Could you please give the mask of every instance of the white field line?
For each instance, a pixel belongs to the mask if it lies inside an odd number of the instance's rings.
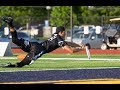
[[[84,58],[38,58],[41,59],[54,60],[118,60],[119,62],[120,59],[114,59],[102,58],[90,58],[92,59]]]
[[[17,57],[0,57],[0,59],[17,59]]]
[[[53,60],[89,60],[88,58],[38,58],[40,59]],[[91,58],[90,60],[107,60],[110,61],[115,60],[120,61],[120,59],[116,59],[106,58]],[[0,57],[0,59],[17,59],[17,57]]]
[[[17,72],[30,71],[44,71],[57,70],[55,71],[60,70],[84,70],[82,69],[88,70],[92,70],[90,69],[94,70],[105,69],[109,69],[120,68],[120,67],[95,67],[91,68],[87,67],[89,68],[67,68],[55,69],[48,69],[36,70],[10,70],[0,71],[1,72]]]

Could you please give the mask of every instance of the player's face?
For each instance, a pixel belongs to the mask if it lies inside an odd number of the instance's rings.
[[[62,33],[61,31],[61,36],[64,37],[65,37],[65,31],[63,31]]]

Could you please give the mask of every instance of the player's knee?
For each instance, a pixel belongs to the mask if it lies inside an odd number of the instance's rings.
[[[26,65],[30,65],[31,61],[30,60],[26,60],[28,61],[22,62],[17,63],[17,67],[22,67]]]
[[[16,65],[19,67],[23,67],[23,66],[32,64],[34,61],[33,59],[34,53],[29,53],[21,62]]]

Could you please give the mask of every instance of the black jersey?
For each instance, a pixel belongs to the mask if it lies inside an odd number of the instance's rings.
[[[57,34],[53,34],[52,37],[46,40],[42,43],[42,46],[45,47],[46,51],[46,53],[50,52],[58,48],[58,47],[62,47],[66,45],[66,43],[63,38],[59,35]]]

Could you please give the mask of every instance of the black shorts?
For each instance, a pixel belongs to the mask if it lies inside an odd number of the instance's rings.
[[[34,52],[36,56],[38,54],[42,51],[46,52],[46,50],[43,45],[42,47],[42,44],[37,42],[31,42],[27,40],[23,39],[19,39],[19,45],[17,45],[21,47],[20,48],[24,51],[28,53],[34,48],[33,52]]]
[[[34,47],[34,52],[36,56],[38,54],[42,51],[44,51],[45,54],[46,50],[43,45],[42,47],[42,44],[37,42],[36,42],[30,42],[31,46],[30,44],[31,48]]]

